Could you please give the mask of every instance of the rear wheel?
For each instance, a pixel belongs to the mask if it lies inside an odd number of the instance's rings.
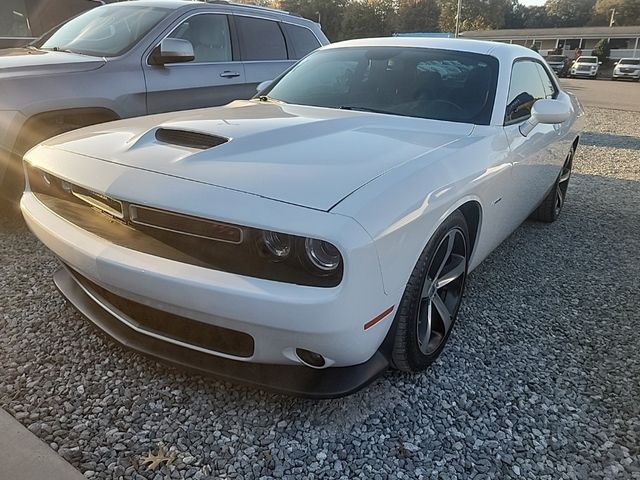
[[[420,371],[436,360],[446,344],[454,324],[463,295],[469,261],[469,236],[467,224],[461,211],[456,211],[439,227],[423,251],[413,271],[398,309],[396,330],[392,355],[392,363],[395,368],[405,371]]]
[[[559,216],[564,205],[567,193],[569,181],[571,176],[573,159],[575,151],[575,147],[573,147],[565,160],[561,171],[555,182],[553,187],[541,204],[532,215],[533,219],[549,223],[554,222]]]

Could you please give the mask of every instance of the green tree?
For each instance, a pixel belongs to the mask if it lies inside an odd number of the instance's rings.
[[[438,6],[435,0],[399,0],[397,19],[397,32],[433,32],[438,31],[438,23],[440,11]]]
[[[356,0],[348,2],[342,12],[342,23],[339,38],[343,39],[373,37],[386,36],[391,35],[395,30],[397,15],[395,9],[395,3],[391,0]]]
[[[597,43],[592,51],[592,54],[598,57],[599,61],[604,62],[609,58],[610,54],[610,47],[608,39],[603,38]]]
[[[341,39],[342,14],[347,3],[347,0],[277,0],[273,2],[273,6],[302,15],[304,17],[315,21],[321,23],[324,32],[331,41],[335,41]]]
[[[606,24],[608,25],[611,10],[615,8],[616,12],[615,17],[615,25],[640,25],[640,0],[597,0],[595,5],[594,12],[606,19]]]
[[[574,27],[587,25],[593,14],[596,0],[547,0],[545,4],[545,9],[554,27]]]
[[[513,11],[513,4],[512,0],[464,0],[462,4],[460,28],[461,31],[504,28],[507,14]],[[453,0],[438,0],[440,10],[439,27],[441,31],[448,32],[455,32],[457,8],[457,1]]]

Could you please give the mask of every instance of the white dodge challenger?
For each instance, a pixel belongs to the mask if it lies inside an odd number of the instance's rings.
[[[117,341],[145,354],[200,371],[296,395],[321,398],[342,396],[358,390],[390,366],[406,371],[422,371],[439,356],[450,336],[463,295],[467,275],[529,216],[548,223],[557,219],[565,201],[582,111],[577,99],[563,91],[539,54],[519,46],[470,40],[387,38],[339,42],[312,53],[249,101],[237,101],[222,107],[144,117],[95,126],[62,135],[33,148],[25,157],[27,185],[20,204],[27,223],[38,238],[59,257],[64,267],[55,276],[56,285],[77,309]]]

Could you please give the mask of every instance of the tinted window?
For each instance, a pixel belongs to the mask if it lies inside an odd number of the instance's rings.
[[[564,62],[566,57],[565,57],[561,55],[551,55],[547,57],[547,61],[557,63]]]
[[[321,45],[312,31],[306,28],[284,23],[283,26],[286,30],[292,45],[289,47],[294,51],[290,53],[290,57],[297,59],[302,58],[312,51],[320,47]]]
[[[84,54],[109,57],[119,55],[127,51],[135,44],[152,28],[167,15],[170,10],[164,8],[122,4],[102,6],[87,12],[71,20],[58,29],[54,34],[45,41],[41,48],[67,50]]]
[[[0,3],[0,37],[28,37],[32,35],[31,30],[24,0],[2,0]]]
[[[640,59],[623,59],[618,63],[621,65],[640,65]]]
[[[557,90],[555,85],[549,74],[545,68],[541,64],[537,63],[536,64],[543,86],[545,93],[545,98],[549,99],[553,99],[557,97]]]
[[[529,117],[531,112],[531,108],[536,100],[546,97],[546,93],[538,71],[538,66],[536,62],[530,61],[517,61],[513,65],[507,103],[505,119],[505,123],[511,123],[522,120]]]
[[[579,57],[577,61],[577,62],[582,63],[597,63],[597,57]]]
[[[238,28],[243,60],[279,60],[288,58],[286,44],[284,37],[277,22],[249,17],[236,16],[235,21]]]
[[[188,40],[193,46],[195,58],[193,62],[224,62],[232,60],[232,49],[228,21],[226,15],[222,15],[203,14],[191,17],[184,22],[171,34],[171,38]]]
[[[498,66],[497,60],[493,57],[471,53],[423,48],[391,47],[358,48],[338,48],[316,51],[300,62],[276,84],[265,93],[270,97],[288,103],[355,110],[468,123],[489,124],[495,95]]]

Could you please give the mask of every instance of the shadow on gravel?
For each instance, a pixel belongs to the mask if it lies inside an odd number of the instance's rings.
[[[608,133],[590,132],[584,132],[580,139],[580,144],[586,146],[609,147],[615,148],[640,150],[640,138],[636,136],[618,135]]]

